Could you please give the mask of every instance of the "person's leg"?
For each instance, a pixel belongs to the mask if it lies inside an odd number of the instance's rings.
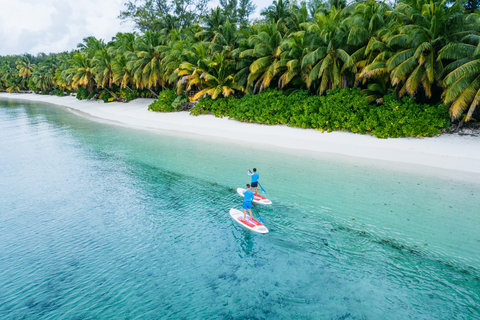
[[[244,208],[243,212],[244,214],[244,220],[246,220],[246,213],[247,209]]]
[[[249,210],[250,217],[253,218],[252,214],[252,210],[251,209],[247,209]]]
[[[258,192],[257,188],[258,182],[252,182],[252,192],[253,190],[254,194],[258,194]]]

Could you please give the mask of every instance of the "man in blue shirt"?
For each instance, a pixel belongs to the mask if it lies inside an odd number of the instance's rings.
[[[246,186],[246,190],[244,193],[243,207],[244,215],[244,219],[246,222],[246,212],[248,208],[250,216],[252,218],[253,218],[252,213],[252,209],[251,211],[252,206],[252,202],[254,198],[254,196],[252,191],[250,188],[250,184],[247,184]]]
[[[254,191],[255,194],[258,194],[258,190],[257,189],[259,176],[257,172],[256,174],[256,168],[253,168],[253,174],[248,168],[248,175],[251,176],[251,186]]]

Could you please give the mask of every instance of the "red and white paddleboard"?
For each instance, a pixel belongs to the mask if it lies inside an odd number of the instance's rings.
[[[235,209],[231,208],[229,212],[231,217],[238,223],[244,227],[250,230],[260,233],[267,233],[269,232],[267,228],[261,223],[255,219],[250,217],[247,211],[247,217],[245,221],[244,216],[244,215],[242,211]]]
[[[253,196],[255,197],[254,198],[253,202],[256,203],[264,205],[269,205],[273,203],[268,199],[258,194],[257,194]],[[246,190],[246,189],[241,188],[237,188],[237,193],[243,197]]]

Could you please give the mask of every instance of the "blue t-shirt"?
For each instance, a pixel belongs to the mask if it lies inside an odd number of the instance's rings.
[[[254,198],[253,192],[249,189],[247,189],[244,193],[244,202],[252,202]]]
[[[252,173],[248,172],[248,175],[251,176],[251,182],[257,182],[259,178],[259,177],[258,173],[254,172],[256,173]]]

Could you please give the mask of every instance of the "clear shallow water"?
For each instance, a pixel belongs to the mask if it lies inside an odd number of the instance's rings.
[[[262,319],[302,318],[321,319],[480,319],[480,252],[478,184],[428,172],[414,173],[334,157],[264,151],[239,145],[147,133],[91,122],[59,108],[0,101],[0,292],[0,319],[155,319],[163,317],[195,319],[201,318]],[[241,205],[234,188],[248,181],[245,170],[254,165],[261,169],[263,183],[275,205],[261,209],[261,214],[271,232],[267,235],[252,234],[235,225],[228,216],[228,208]]]

